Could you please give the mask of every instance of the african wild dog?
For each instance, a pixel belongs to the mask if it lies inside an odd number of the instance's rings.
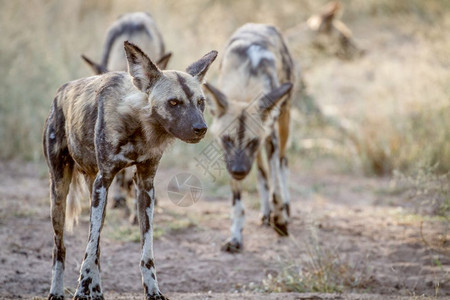
[[[165,69],[171,56],[170,52],[166,53],[164,42],[162,36],[150,14],[142,12],[135,12],[122,15],[114,22],[108,30],[106,40],[103,51],[102,59],[100,64],[94,62],[83,54],[82,57],[91,68],[96,75],[105,73],[109,70],[114,71],[127,71],[127,62],[123,48],[123,42],[127,40],[139,46],[149,57],[153,61],[157,61],[157,66],[161,69]],[[113,203],[113,207],[117,208],[122,207],[127,208],[126,203],[127,196],[133,197],[133,212],[130,217],[131,224],[137,224],[136,203],[132,181],[133,172],[132,168],[126,168],[117,175],[112,185]]]
[[[210,65],[217,55],[217,51],[212,51],[186,69],[186,73],[178,71],[160,71],[138,47],[125,41],[124,45],[128,63],[128,72],[111,72],[66,83],[57,92],[44,128],[43,143],[44,153],[49,169],[51,192],[51,215],[54,232],[54,240],[52,282],[49,299],[64,299],[63,275],[65,256],[65,248],[63,240],[67,199],[68,223],[73,221],[75,204],[78,199],[73,197],[79,177],[83,177],[89,184],[91,200],[89,239],[80,272],[79,282],[74,299],[103,299],[100,278],[100,234],[104,220],[108,189],[116,174],[124,168],[135,165],[137,170],[134,179],[137,193],[142,253],[140,264],[144,289],[147,299],[166,299],[160,292],[156,278],[153,251],[153,217],[155,193],[153,182],[158,165],[165,148],[176,138],[189,143],[197,143],[203,138],[207,130],[203,115],[204,107],[204,95],[201,88],[201,82]]]
[[[313,46],[315,54],[319,50],[324,50],[329,53],[332,53],[343,59],[353,59],[362,55],[366,52],[359,48],[353,40],[351,30],[341,21],[336,17],[342,5],[336,1],[331,1],[322,9],[321,13],[312,15],[305,23],[301,23],[285,31],[284,36],[292,46],[299,45],[300,51],[305,52],[305,48]]]
[[[161,34],[157,27],[155,22],[150,14],[145,12],[134,12],[121,15],[108,29],[103,51],[101,63],[96,63],[82,54],[82,57],[91,68],[95,74],[100,74],[108,72],[108,70],[117,71],[127,71],[127,62],[123,48],[123,42],[128,41],[133,43],[140,47],[149,57],[152,61],[156,61],[159,69],[165,69],[172,54],[170,52],[166,53],[163,39]]]
[[[212,96],[207,98],[213,101],[211,111],[214,117],[211,130],[224,150],[227,170],[231,175],[232,202],[233,206],[232,215],[231,237],[221,250],[232,252],[241,251],[243,244],[242,234],[244,219],[244,209],[241,200],[241,183],[250,171],[255,157],[257,165],[258,188],[261,200],[262,218],[263,224],[271,224],[281,236],[288,234],[287,228],[289,212],[289,194],[287,184],[288,169],[286,151],[289,136],[290,112],[290,97],[295,75],[294,64],[281,34],[275,27],[261,24],[246,24],[237,30],[228,41],[220,67],[220,90],[209,84],[204,84]],[[269,172],[267,172],[266,163],[263,153],[265,147],[267,154]],[[271,209],[269,202],[271,197],[273,204]]]

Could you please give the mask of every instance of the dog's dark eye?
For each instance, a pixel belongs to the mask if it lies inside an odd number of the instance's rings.
[[[205,100],[202,98],[198,100],[197,103],[198,106],[202,106],[203,105]]]
[[[253,139],[248,142],[247,146],[251,151],[255,151],[257,149],[259,142],[260,141],[256,138]]]
[[[174,107],[180,104],[180,101],[177,99],[171,99],[167,102],[169,102],[170,106]]]
[[[225,135],[227,136],[223,136],[222,140],[224,145],[228,148],[232,148],[234,145],[234,141],[229,137],[231,136]]]

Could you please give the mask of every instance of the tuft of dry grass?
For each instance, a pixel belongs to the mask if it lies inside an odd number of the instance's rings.
[[[416,170],[406,173],[395,170],[392,182],[392,189],[402,190],[406,192],[406,196],[414,205],[416,210],[421,213],[442,217],[448,221],[450,221],[450,195],[449,174],[441,174],[435,170],[439,169],[437,165],[421,164],[414,169]]]
[[[299,257],[280,261],[280,271],[275,275],[269,274],[256,289],[260,289],[265,292],[298,292],[303,293],[308,292],[339,293],[353,291],[364,291],[370,289],[370,286],[373,281],[373,277],[368,266],[368,259],[364,258],[358,261],[351,259],[340,254],[338,249],[333,248],[321,245],[312,231],[309,240],[300,247],[306,254]]]

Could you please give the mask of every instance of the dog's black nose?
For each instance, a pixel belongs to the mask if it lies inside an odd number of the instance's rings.
[[[203,123],[197,123],[193,125],[193,129],[194,133],[198,136],[202,136],[206,133],[207,129],[207,128],[206,124],[202,122]]]
[[[240,165],[233,165],[230,170],[232,175],[235,179],[242,179],[247,175],[248,171],[244,166]]]

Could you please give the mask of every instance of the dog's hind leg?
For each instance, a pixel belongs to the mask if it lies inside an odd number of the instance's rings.
[[[60,166],[61,169],[50,171],[50,180],[51,216],[54,234],[53,263],[52,270],[52,281],[49,299],[63,299],[64,295],[64,291],[63,274],[65,266],[65,248],[63,239],[65,218],[66,200],[72,175],[73,164],[69,164],[65,166]]]
[[[58,109],[55,100],[52,112],[47,120],[44,135],[44,153],[48,164],[50,181],[51,217],[54,234],[53,263],[52,270],[52,281],[49,295],[49,299],[64,299],[64,287],[63,276],[65,265],[64,227],[65,223],[66,204],[66,200],[71,182],[74,165],[73,159],[69,156],[64,130],[64,118],[61,110]]]

